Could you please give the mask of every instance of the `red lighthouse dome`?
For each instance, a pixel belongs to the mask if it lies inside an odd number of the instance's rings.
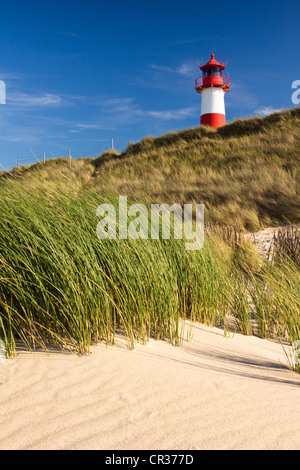
[[[222,74],[227,65],[225,63],[216,61],[213,52],[210,59],[207,63],[200,66],[199,67],[202,72],[202,76],[197,79],[195,83],[196,87],[196,91],[202,95],[201,116],[200,125],[208,125],[216,129],[225,124],[225,113],[224,94],[230,90],[230,78]]]

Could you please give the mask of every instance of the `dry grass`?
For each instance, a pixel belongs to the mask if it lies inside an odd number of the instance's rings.
[[[300,222],[300,195],[299,188],[300,148],[300,108],[295,108],[290,110],[273,114],[265,118],[240,119],[221,128],[216,132],[208,128],[193,128],[167,134],[157,138],[148,137],[137,143],[130,144],[124,153],[120,154],[115,151],[107,151],[95,159],[90,158],[73,160],[71,172],[68,167],[68,160],[63,158],[49,161],[44,166],[39,163],[31,166],[13,170],[10,174],[1,174],[5,177],[9,176],[31,178],[33,172],[37,172],[41,178],[58,180],[72,179],[82,186],[89,186],[101,195],[112,189],[136,202],[153,203],[204,203],[206,220],[224,225],[237,225],[249,231],[254,231],[265,226],[284,225]]]
[[[277,257],[287,256],[300,268],[300,232],[299,228],[291,226],[279,230],[274,234],[272,242],[271,250],[276,258]]]
[[[265,118],[256,118],[236,121],[221,128],[216,132],[203,128],[195,128],[165,135],[158,138],[148,137],[135,144],[130,144],[122,155],[102,155],[97,160],[97,174],[93,181],[93,186],[100,191],[104,188],[113,188],[120,194],[124,194],[136,201],[179,203],[205,203],[207,220],[227,225],[235,224],[252,231],[267,225],[280,225],[299,222],[300,218],[299,172],[300,164],[300,108],[275,114]]]

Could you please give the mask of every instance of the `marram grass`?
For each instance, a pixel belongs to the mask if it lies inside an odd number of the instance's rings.
[[[105,201],[90,191],[81,189],[72,184],[65,184],[63,190],[58,185],[36,180],[36,185],[24,186],[21,181],[9,180],[1,184],[0,249],[0,335],[5,341],[8,353],[14,354],[16,338],[20,338],[31,349],[36,344],[45,345],[49,342],[76,350],[80,353],[88,352],[92,342],[102,340],[112,343],[117,330],[122,328],[130,346],[136,340],[146,341],[150,336],[169,340],[174,343],[180,342],[180,318],[193,316],[200,319],[218,307],[217,299],[209,287],[215,281],[218,286],[221,281],[220,269],[213,265],[209,246],[202,251],[190,253],[185,250],[183,241],[173,240],[99,240],[96,235],[97,218],[96,213],[97,206]],[[201,309],[195,308],[201,301]],[[109,199],[112,203],[118,200]]]
[[[133,347],[135,341],[147,341],[150,337],[167,340],[174,344],[180,344],[182,340],[182,320],[188,319],[226,328],[228,317],[233,318],[244,334],[251,334],[253,320],[258,326],[258,333],[264,337],[279,335],[293,341],[300,336],[299,289],[299,270],[296,264],[284,256],[273,263],[266,261],[257,264],[251,246],[227,242],[215,234],[206,237],[203,249],[196,251],[186,251],[184,240],[99,240],[96,235],[96,209],[102,202],[110,202],[118,206],[118,198],[112,194],[101,195],[72,179],[55,181],[35,176],[30,179],[10,178],[0,180],[0,232],[0,339],[5,341],[7,353],[12,356],[16,353],[16,341],[21,340],[30,351],[37,345],[45,347],[49,344],[68,348],[81,354],[89,352],[91,344],[101,340],[113,344],[117,332],[124,332],[129,347]]]
[[[88,352],[92,342],[102,340],[112,343],[117,330],[123,329],[130,346],[137,340],[146,341],[150,336],[169,340],[176,345],[181,341],[180,319],[191,318],[213,324],[221,303],[229,303],[225,293],[227,287],[221,272],[228,269],[221,257],[212,253],[210,245],[206,244],[203,250],[192,252],[185,251],[183,240],[99,240],[96,235],[96,209],[99,204],[107,201],[90,191],[81,189],[70,183],[64,185],[63,189],[57,184],[44,183],[37,179],[35,184],[25,186],[22,181],[10,180],[1,183],[0,250],[0,335],[5,341],[8,353],[14,354],[16,338],[21,338],[28,348],[33,348],[35,344],[45,345],[49,342],[76,350],[80,353]],[[112,198],[110,202],[118,202]]]

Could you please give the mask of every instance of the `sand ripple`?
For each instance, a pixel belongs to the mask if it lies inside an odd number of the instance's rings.
[[[29,353],[21,351],[17,358],[0,365],[0,449],[167,449],[300,449],[300,376],[289,371],[281,344],[266,340],[237,334],[225,339],[222,330],[195,325],[192,342],[184,342],[183,348],[176,348],[164,342],[151,340],[147,345],[137,345],[134,351],[127,350],[121,337],[117,345],[107,348],[103,345],[93,346],[91,356],[79,357],[60,352],[45,353],[41,352]]]

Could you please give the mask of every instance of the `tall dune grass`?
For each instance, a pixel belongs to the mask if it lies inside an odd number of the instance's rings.
[[[181,320],[189,319],[226,328],[228,317],[234,318],[244,334],[250,334],[253,317],[258,324],[260,336],[282,335],[292,340],[300,336],[299,292],[299,271],[293,261],[253,265],[250,247],[238,241],[234,246],[215,234],[206,237],[203,250],[185,251],[184,240],[99,240],[96,235],[96,208],[100,203],[111,202],[117,207],[118,201],[115,194],[109,193],[101,196],[70,177],[64,183],[34,176],[29,181],[19,178],[0,180],[0,232],[0,336],[5,342],[8,356],[16,353],[16,340],[21,339],[30,351],[38,344],[46,348],[49,343],[62,347],[66,347],[81,354],[89,352],[91,344],[98,341],[114,342],[116,332],[123,330],[130,348],[136,340],[146,342],[149,337],[167,340],[177,345],[182,341]]]
[[[258,334],[263,337],[277,336],[291,342],[300,338],[299,233],[277,238],[275,259],[265,261],[255,250],[254,246],[228,225],[233,225],[252,230],[268,224],[299,223],[299,208],[300,108],[270,116],[237,121],[215,131],[203,128],[188,129],[156,138],[150,137],[136,144],[130,144],[124,153],[107,152],[98,158],[74,160],[70,170],[67,159],[57,159],[0,175],[0,336],[5,342],[8,356],[16,353],[16,340],[22,340],[29,350],[38,345],[45,347],[50,343],[82,353],[89,352],[91,344],[98,341],[114,342],[116,332],[123,331],[130,348],[137,341],[146,341],[149,337],[164,339],[178,345],[182,340],[181,320],[189,319],[226,328],[233,322],[245,334]],[[128,196],[130,201],[144,203],[205,203],[205,219],[218,227],[207,232],[203,249],[198,251],[186,251],[182,240],[99,240],[96,235],[96,209],[102,202],[111,202],[117,207],[119,194]]]
[[[36,179],[34,184],[25,186],[21,181],[6,181],[0,185],[1,203],[0,228],[2,236],[0,243],[0,335],[5,340],[9,353],[13,354],[15,347],[15,337],[21,338],[29,349],[37,343],[44,345],[49,341],[76,350],[81,353],[88,352],[91,342],[104,339],[109,343],[113,342],[116,330],[122,328],[130,345],[136,340],[145,340],[151,336],[168,339],[176,344],[180,341],[179,318],[202,316],[218,307],[218,301],[209,287],[212,283],[221,284],[221,270],[211,262],[212,257],[209,246],[202,252],[192,255],[185,251],[181,241],[171,240],[162,242],[158,240],[99,240],[96,235],[96,207],[106,200],[89,190],[84,190],[70,182],[63,186]],[[201,313],[195,306],[201,302]],[[110,196],[109,200],[117,205],[117,201]],[[199,282],[203,283],[199,290]]]

